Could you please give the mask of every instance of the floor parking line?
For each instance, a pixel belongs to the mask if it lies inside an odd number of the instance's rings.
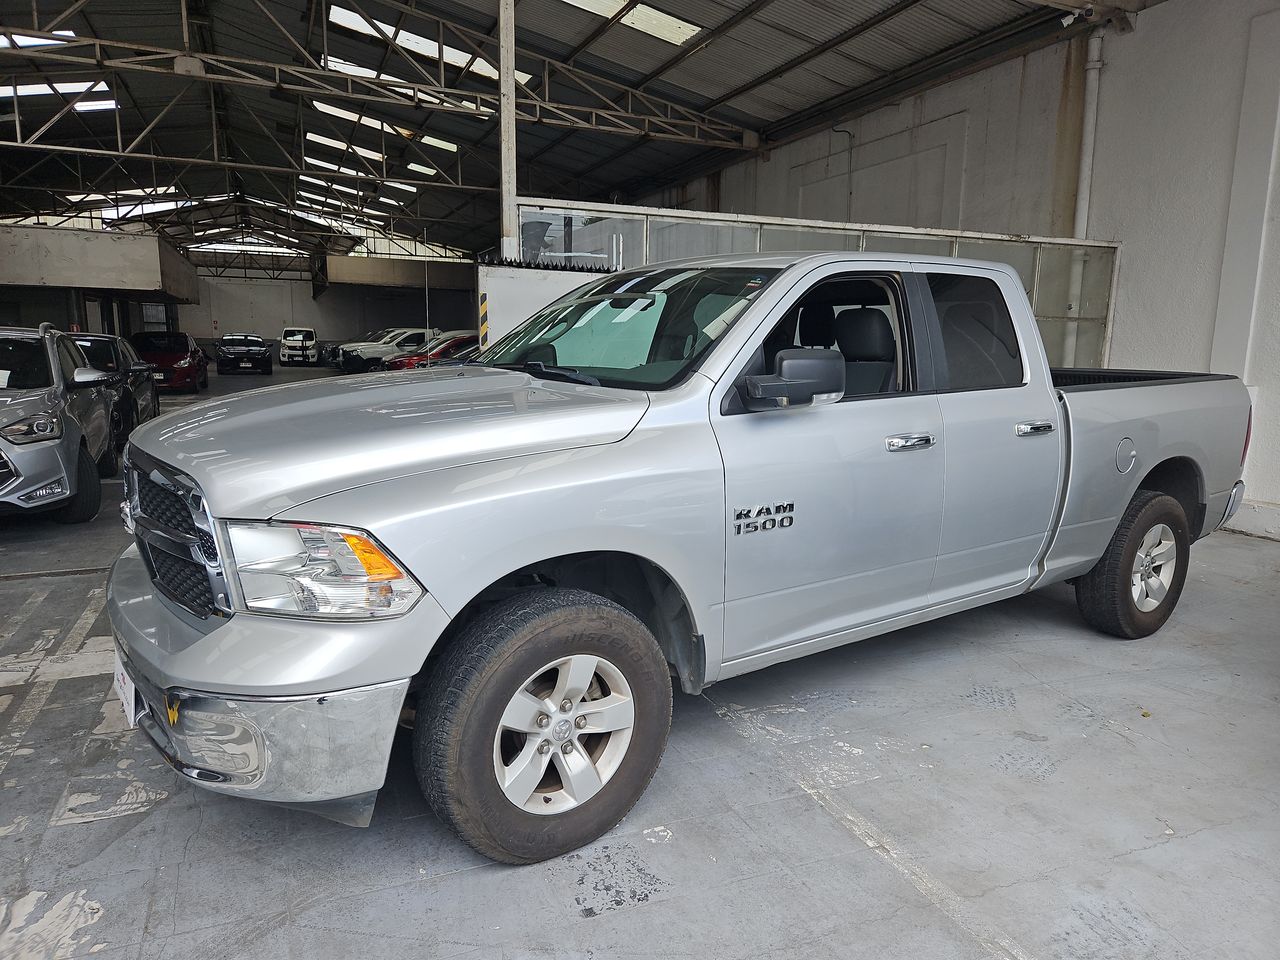
[[[48,700],[55,685],[55,681],[40,681],[29,685],[27,695],[16,712],[0,740],[0,775],[3,773],[9,761],[25,737],[31,725]]]
[[[60,651],[78,652],[82,649],[92,625],[101,613],[105,603],[105,587],[91,589],[86,607],[68,633],[62,643],[58,645]]]
[[[50,592],[48,588],[35,590],[14,615],[10,617],[4,629],[0,631],[0,647],[13,638],[31,615],[47,597]]]

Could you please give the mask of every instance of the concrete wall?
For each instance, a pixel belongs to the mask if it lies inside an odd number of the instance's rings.
[[[322,341],[346,341],[372,329],[391,326],[415,326],[424,324],[424,299],[422,289],[332,285],[317,298],[312,298],[312,284],[307,280],[199,277],[200,303],[179,306],[179,328],[199,339],[213,339],[230,332],[252,332],[267,338],[278,338],[284,326],[312,326]],[[475,322],[470,293],[435,289],[431,293],[431,325],[449,329],[459,319]]]
[[[1168,0],[1136,16],[1133,33],[1105,32],[1089,237],[1122,242],[1109,365],[1231,372],[1243,376],[1255,398],[1253,442],[1245,477],[1251,498],[1235,523],[1251,531],[1280,537],[1280,118],[1280,0],[1234,0],[1224,5]],[[694,182],[645,199],[655,205],[786,216],[812,216],[1001,232],[1068,235],[1071,231],[1082,102],[1083,39],[1037,52],[947,84]]]
[[[62,228],[0,225],[0,285],[14,285],[132,291],[158,291],[180,299],[190,299],[195,293],[195,268],[156,237]]]
[[[1052,47],[948,84],[771,151],[765,159],[741,162],[713,176],[648,197],[640,202],[660,206],[778,216],[1059,236],[1070,234],[1079,128],[1082,48],[1079,42]]]

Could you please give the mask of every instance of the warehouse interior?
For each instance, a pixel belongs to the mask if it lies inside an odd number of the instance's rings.
[[[617,271],[714,254],[776,256],[811,250],[951,257],[1008,264],[1021,284],[1051,367],[1227,374],[1242,380],[1252,406],[1238,513],[1192,550],[1182,605],[1159,634],[1127,643],[1089,630],[1066,583],[935,620],[675,695],[668,750],[646,792],[623,822],[583,848],[529,867],[494,864],[461,842],[421,793],[409,734],[398,735],[370,826],[363,829],[194,787],[119,715],[108,575],[133,538],[117,511],[125,475],[102,479],[102,510],[84,526],[63,526],[41,513],[0,515],[0,956],[605,957],[1271,958],[1276,940],[1280,668],[1274,584],[1280,573],[1280,0],[1110,0],[0,0],[0,327],[111,335],[185,334],[210,362],[208,393],[164,393],[158,410],[189,430],[251,390],[361,389],[328,362],[236,377],[212,362],[221,336],[260,336],[280,357],[282,331],[302,327],[331,349],[386,329],[471,332],[487,347],[560,295]],[[288,431],[333,444],[322,469],[341,470],[338,421],[304,414]]]

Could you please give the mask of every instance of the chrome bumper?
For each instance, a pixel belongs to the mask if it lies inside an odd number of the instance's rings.
[[[273,803],[312,808],[314,812],[357,826],[368,825],[376,795],[384,781],[391,744],[408,687],[408,679],[373,686],[304,697],[261,697],[228,696],[175,688],[161,689],[136,667],[117,639],[117,652],[139,695],[137,722],[172,768],[193,783],[214,791]]]
[[[1222,517],[1218,524],[1219,529],[1231,520],[1238,510],[1244,498],[1245,488],[1245,483],[1241,480],[1236,482],[1232,489],[1229,497]]]

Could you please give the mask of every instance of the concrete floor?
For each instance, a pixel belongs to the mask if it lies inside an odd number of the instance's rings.
[[[1280,598],[1280,544],[1220,533],[1196,546],[1183,604],[1160,635],[1130,644],[1093,634],[1080,625],[1069,588],[1057,588],[726,682],[697,698],[677,695],[670,748],[647,794],[620,827],[587,849],[540,866],[513,868],[487,863],[444,831],[422,801],[400,742],[372,826],[365,831],[191,789],[160,763],[141,733],[123,731],[110,692],[110,630],[102,611],[105,568],[127,539],[108,510],[86,530],[37,519],[4,520],[0,554],[0,957],[180,958],[185,957],[608,957],[1095,960],[1273,959],[1280,937]]]

